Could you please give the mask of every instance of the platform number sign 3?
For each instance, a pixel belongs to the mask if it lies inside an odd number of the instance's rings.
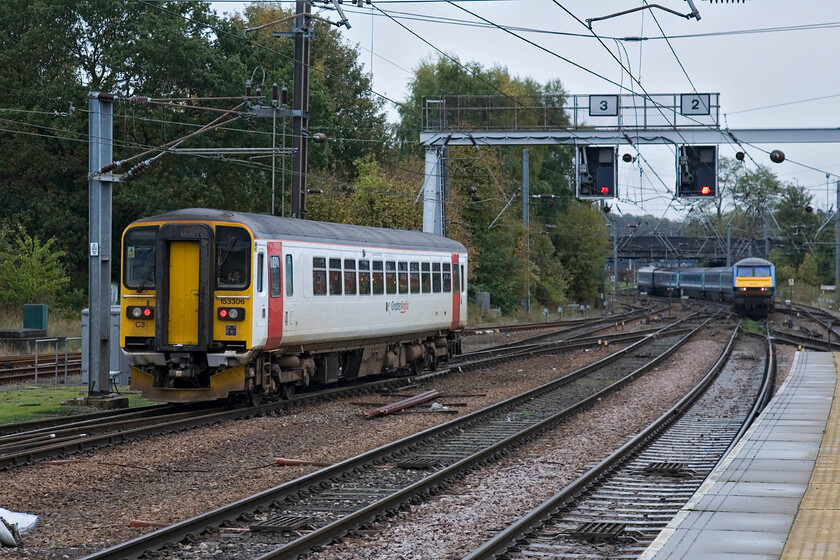
[[[593,95],[589,97],[589,116],[618,116],[618,95]]]

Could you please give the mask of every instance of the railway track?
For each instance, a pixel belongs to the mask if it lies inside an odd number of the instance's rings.
[[[62,381],[70,376],[77,376],[81,374],[81,353],[71,353],[66,356],[61,354],[57,357],[53,354],[42,355],[37,362],[35,355],[0,356],[0,384],[24,383],[36,381],[40,379],[53,379],[57,381]]]
[[[590,406],[607,393],[618,389],[661,362],[711,319],[698,314],[646,336],[640,341],[619,352],[569,375],[511,399],[348,460],[251,497],[88,556],[92,560],[138,557],[147,551],[170,559],[193,558],[206,541],[217,540],[220,533],[235,533],[249,554],[240,557],[289,558],[329,542],[377,516],[423,496],[448,483],[452,478],[485,462],[492,461],[511,448],[537,436],[582,408]]]
[[[649,336],[658,329],[652,329],[586,338],[585,335],[604,328],[603,321],[596,324],[563,330],[562,334],[548,333],[555,340],[509,345],[461,356],[446,369],[418,376],[380,379],[366,383],[302,393],[289,401],[267,402],[256,407],[198,403],[194,405],[157,405],[135,409],[107,411],[0,426],[0,469],[65,456],[108,445],[112,445],[140,438],[223,421],[267,414],[278,414],[292,406],[305,405],[318,400],[404,386],[416,381],[447,374],[451,371],[464,372],[493,366],[509,361],[544,353],[555,353],[589,348],[604,343],[625,343],[637,341]]]
[[[771,343],[751,336],[731,341],[726,354],[732,353],[736,359],[726,362],[724,356],[692,392],[651,426],[607,459],[467,556],[468,560],[502,559],[573,558],[580,560],[616,558],[629,559],[638,557],[693,494],[729,448],[733,445],[770,398],[775,369]],[[766,360],[755,360],[763,345],[766,349]]]

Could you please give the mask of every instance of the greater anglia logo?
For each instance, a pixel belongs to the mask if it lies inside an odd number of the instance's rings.
[[[392,301],[390,305],[392,313],[393,312],[406,313],[409,308],[409,302],[405,301],[401,302],[394,302]]]

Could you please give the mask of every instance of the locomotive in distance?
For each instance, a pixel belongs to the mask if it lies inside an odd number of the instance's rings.
[[[433,234],[199,208],[178,210],[134,221],[122,234],[121,346],[130,364],[132,388],[151,400],[180,403],[213,400],[242,395],[254,403],[270,393],[290,398],[296,386],[360,378],[399,368],[434,367],[460,351],[459,335],[467,321],[467,251],[461,243]]]
[[[773,312],[775,304],[775,266],[769,261],[759,258],[749,258],[738,261],[731,267],[701,268],[674,268],[644,267],[639,269],[637,273],[638,290],[656,296],[671,296],[679,294],[694,298],[729,302],[733,303],[737,312],[754,316],[765,316]]]

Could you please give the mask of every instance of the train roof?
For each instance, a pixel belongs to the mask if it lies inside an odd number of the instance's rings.
[[[251,213],[237,212],[203,208],[190,208],[167,212],[135,221],[132,225],[148,222],[173,221],[208,221],[237,223],[246,226],[259,238],[277,239],[355,245],[371,247],[418,250],[435,250],[447,252],[467,252],[461,243],[439,235],[424,232],[324,222]]]
[[[749,257],[751,258],[746,258],[739,261],[735,263],[735,266],[742,265],[746,266],[765,265],[773,265],[770,261],[760,258],[754,257]]]

